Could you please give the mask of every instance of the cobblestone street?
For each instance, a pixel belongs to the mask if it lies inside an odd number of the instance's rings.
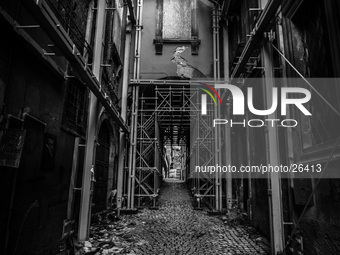
[[[268,254],[269,247],[267,241],[260,237],[253,238],[255,230],[247,226],[229,226],[223,223],[220,217],[214,216],[210,216],[204,211],[193,210],[187,188],[184,183],[165,182],[162,187],[159,210],[152,210],[146,209],[135,215],[127,215],[123,216],[123,221],[132,222],[134,226],[129,230],[130,238],[137,241],[130,248],[130,254],[155,254],[159,255],[164,254],[240,254]]]

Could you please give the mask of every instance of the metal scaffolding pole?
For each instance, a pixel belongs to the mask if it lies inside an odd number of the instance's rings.
[[[129,173],[127,183],[128,188],[127,193],[127,209],[134,209],[135,188],[136,174],[136,164],[137,142],[138,116],[139,92],[139,86],[133,86],[133,100],[131,122],[131,131],[130,140],[131,144],[130,148],[129,157],[128,169]],[[137,0],[136,17],[136,24],[135,47],[133,79],[139,80],[140,66],[141,43],[142,31],[142,20],[143,0]]]
[[[133,201],[134,193],[135,172],[136,168],[135,161],[136,163],[136,155],[137,137],[137,133],[138,111],[138,98],[139,88],[135,86],[133,88],[133,98],[131,123],[130,146],[129,157],[128,172],[127,187],[128,185],[127,196],[127,209],[133,209],[134,207]]]
[[[91,92],[90,95],[90,100],[88,118],[88,122],[86,138],[84,169],[82,186],[81,197],[81,202],[79,224],[78,234],[78,238],[81,242],[87,239],[89,234],[90,220],[91,214],[92,184],[94,157],[95,143],[97,119],[97,105],[98,101],[96,96]],[[106,0],[99,0],[97,10],[98,11],[96,23],[95,45],[94,50],[93,73],[100,82],[101,72],[102,55],[104,32],[105,16]]]
[[[274,173],[269,173],[268,186],[269,204],[270,212],[271,240],[271,244],[272,254],[276,254],[283,251],[283,226],[282,209],[281,190],[281,186],[280,173],[272,172]],[[267,38],[263,45],[264,66],[265,74],[265,84],[264,88],[265,98],[265,110],[272,105],[272,90],[274,86],[274,68],[272,50],[271,42]],[[266,140],[267,140],[267,148],[268,163],[273,166],[279,165],[279,154],[278,131],[276,126],[267,126]],[[276,119],[276,113],[271,113],[273,114],[268,115],[268,119]]]
[[[224,82],[228,83],[230,79],[229,64],[229,41],[228,26],[227,21],[224,21],[223,34],[223,46],[224,52],[223,50],[224,70]],[[225,155],[224,154],[225,160],[225,165],[231,165],[231,128],[229,125],[225,125],[224,131],[225,135],[225,141],[224,145]],[[226,174],[226,191],[225,189],[226,197],[225,195],[226,202],[226,206],[228,213],[229,213],[232,207],[232,173],[228,172]],[[227,102],[227,108],[226,112],[227,112],[225,117],[228,119],[230,116],[230,105],[228,101]],[[226,2],[223,7],[227,6]]]
[[[263,38],[263,34],[270,29],[269,24],[281,4],[282,0],[272,0],[268,2],[268,0],[261,0],[261,7],[264,8],[256,24],[253,29],[249,38],[242,52],[238,62],[231,75],[231,79],[232,81],[237,78],[241,75],[246,64],[248,60],[252,53],[259,44]]]
[[[122,91],[121,114],[122,119],[126,122],[127,108],[128,83],[129,81],[129,63],[131,47],[131,41],[132,37],[131,30],[132,28],[130,23],[126,27],[125,51],[124,56],[123,79]],[[118,217],[120,214],[120,210],[122,206],[122,199],[124,179],[125,164],[126,144],[126,137],[124,132],[120,129],[119,148],[118,170],[117,185],[117,201]]]

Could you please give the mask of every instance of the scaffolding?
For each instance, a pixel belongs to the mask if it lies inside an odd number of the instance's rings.
[[[165,160],[165,146],[179,146],[183,148],[182,160],[185,170],[184,177],[190,184],[192,194],[195,198],[194,203],[195,208],[200,209],[207,205],[212,211],[220,211],[227,206],[225,197],[226,179],[219,173],[214,174],[197,172],[197,167],[206,167],[218,164],[216,157],[215,136],[218,129],[220,146],[224,146],[226,142],[224,138],[225,134],[224,130],[212,127],[215,106],[211,103],[207,104],[207,114],[202,116],[201,109],[202,85],[199,81],[183,80],[131,80],[130,85],[133,91],[132,96],[131,123],[130,146],[128,161],[124,172],[123,207],[129,210],[148,206],[154,209],[157,205],[157,198],[159,194],[159,189],[162,179],[170,169]],[[212,80],[204,83],[215,84]]]

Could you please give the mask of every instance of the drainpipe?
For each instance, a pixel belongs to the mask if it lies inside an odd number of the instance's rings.
[[[86,141],[84,165],[84,169],[82,185],[81,198],[81,202],[79,223],[78,236],[78,240],[83,241],[88,238],[90,223],[91,212],[92,194],[92,187],[94,158],[96,129],[97,121],[97,109],[98,101],[95,95],[91,91],[90,95],[90,99],[88,117],[88,124],[86,137]],[[95,39],[94,54],[93,69],[93,73],[100,83],[102,55],[104,32],[105,18],[106,0],[98,0],[97,14]]]

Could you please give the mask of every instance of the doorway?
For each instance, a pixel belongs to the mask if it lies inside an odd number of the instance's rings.
[[[110,134],[108,126],[105,120],[101,126],[99,131],[97,145],[96,149],[95,172],[94,176],[95,178],[93,193],[93,200],[92,213],[97,213],[106,210],[107,204],[108,178],[109,180],[109,172],[110,140]]]

